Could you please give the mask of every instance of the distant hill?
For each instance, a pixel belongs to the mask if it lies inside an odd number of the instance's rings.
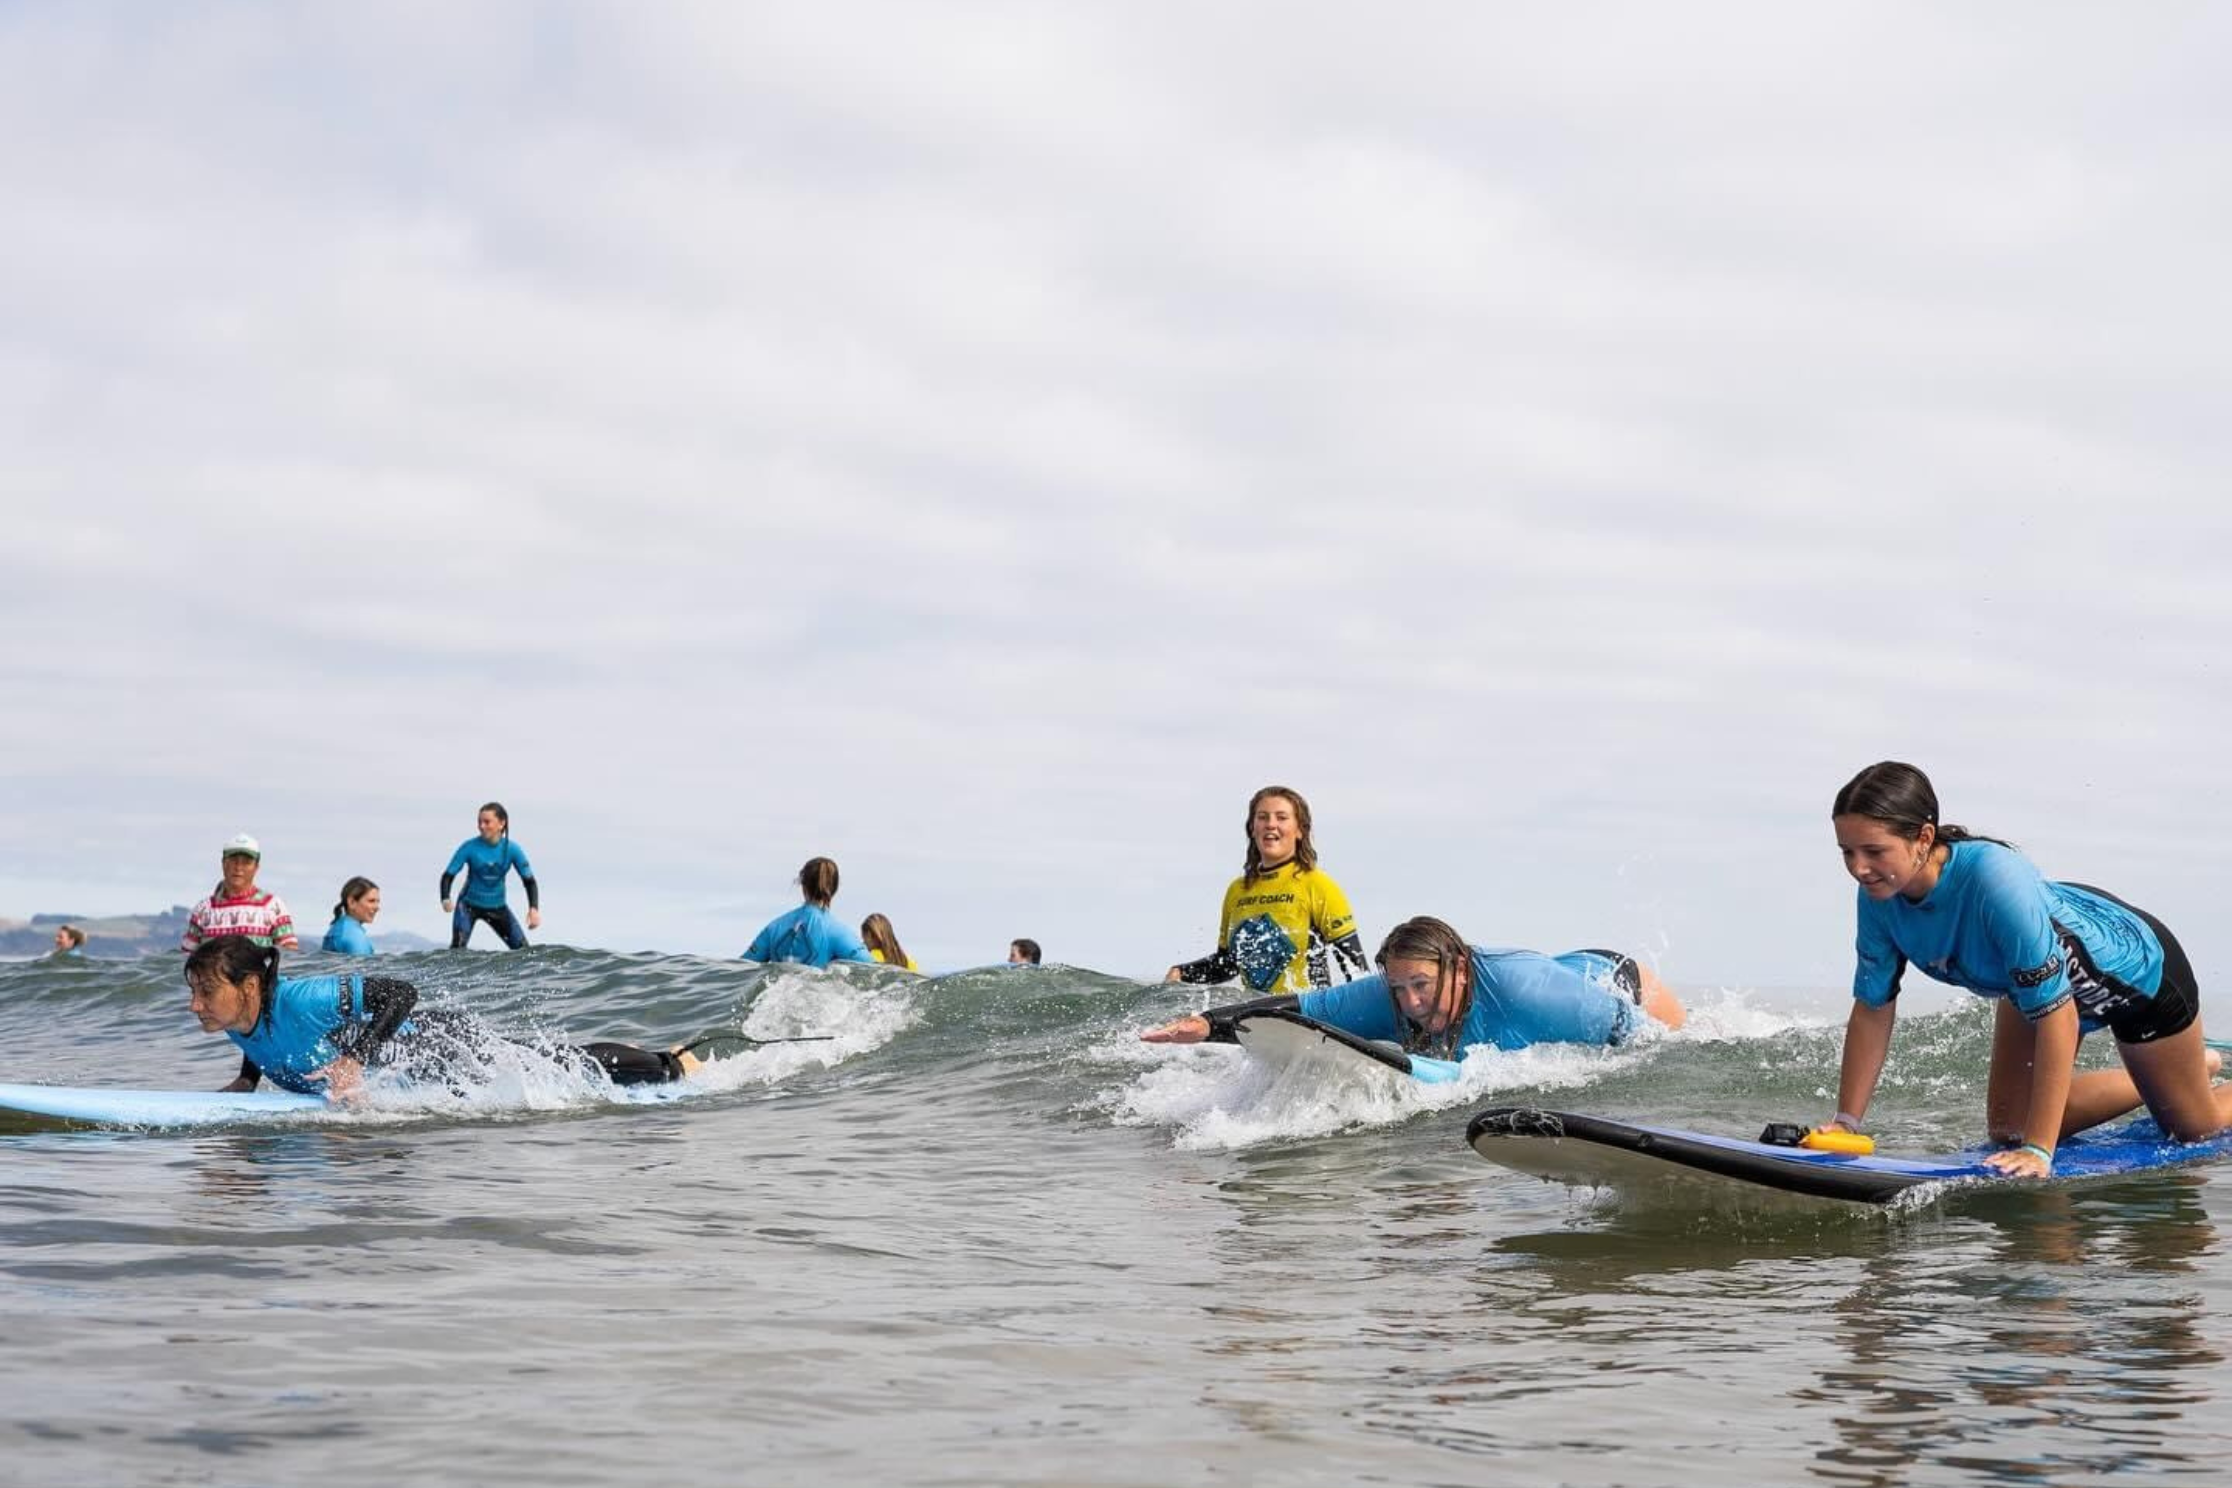
[[[168,910],[132,916],[95,916],[58,913],[37,913],[27,921],[0,918],[0,957],[35,957],[51,952],[56,929],[63,924],[74,924],[87,932],[86,955],[98,958],[126,958],[157,953],[177,953],[191,907],[173,904]],[[375,946],[384,953],[434,949],[438,943],[406,931],[374,932]],[[297,932],[309,948],[323,936],[324,925],[311,926],[297,921]]]

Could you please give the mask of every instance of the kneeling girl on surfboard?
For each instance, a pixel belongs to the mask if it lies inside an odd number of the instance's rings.
[[[1647,967],[1610,951],[1576,951],[1553,957],[1535,951],[1473,947],[1448,923],[1423,915],[1399,925],[1386,937],[1375,959],[1381,970],[1341,986],[1255,1000],[1184,1017],[1143,1033],[1142,1040],[1159,1043],[1231,1042],[1238,1018],[1274,1009],[1289,1009],[1368,1039],[1399,1043],[1406,1052],[1453,1060],[1475,1046],[1516,1049],[1553,1041],[1612,1046],[1629,1040],[1646,1017],[1678,1029],[1687,1016],[1679,1000]]]
[[[1842,1055],[1838,1114],[1828,1125],[1858,1131],[1886,1060],[1901,980],[1910,961],[1931,977],[1998,1001],[1987,1095],[1988,1133],[2011,1147],[1985,1161],[2015,1176],[2046,1176],[2059,1139],[2145,1104],[2167,1135],[2191,1142],[2232,1125],[2232,1086],[2211,1087],[2194,974],[2179,943],[2159,920],[2101,890],[2047,880],[2011,845],[1939,821],[1939,802],[1926,775],[1913,765],[1887,760],[1864,769],[1839,791],[1832,805],[1833,826],[1846,869],[1858,884],[1854,1001]],[[2114,1033],[2123,1068],[2076,1074],[2073,1067],[2082,1034],[2105,1027]]]
[[[416,987],[402,979],[357,974],[291,979],[278,977],[278,949],[234,937],[203,943],[184,963],[190,1009],[205,1033],[223,1032],[243,1053],[240,1073],[223,1091],[253,1091],[262,1078],[293,1092],[345,1099],[359,1091],[366,1068],[391,1067],[417,1079],[445,1080],[469,1071],[469,1063],[495,1039],[462,1013],[417,1009]],[[594,1043],[560,1050],[597,1066],[618,1085],[660,1083],[682,1078],[702,1062],[687,1050],[665,1053],[617,1043]]]

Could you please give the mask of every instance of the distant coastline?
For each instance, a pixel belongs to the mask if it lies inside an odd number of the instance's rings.
[[[66,922],[87,931],[86,955],[97,959],[123,959],[159,953],[177,953],[191,907],[175,904],[166,910],[138,915],[102,916],[36,912],[26,920],[0,917],[0,958],[32,958],[52,952],[55,930]],[[433,949],[436,943],[409,932],[373,932],[378,950],[396,952]],[[324,928],[298,922],[297,929],[306,948],[315,946]]]

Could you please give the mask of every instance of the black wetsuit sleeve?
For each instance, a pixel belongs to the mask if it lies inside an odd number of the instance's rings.
[[[439,898],[445,902],[450,901],[454,878],[454,874],[450,872],[444,872],[441,876]]]
[[[530,910],[539,911],[539,887],[537,881],[534,877],[522,875],[521,882]]]
[[[1239,974],[1239,967],[1236,959],[1228,948],[1221,948],[1210,955],[1191,962],[1181,963],[1175,968],[1179,981],[1187,983],[1215,983],[1231,980]]]
[[[363,998],[367,1016],[365,1021],[349,1026],[336,1041],[342,1052],[362,1063],[368,1062],[393,1036],[415,1006],[417,993],[414,984],[402,979],[369,975],[364,979]]]
[[[250,1058],[243,1056],[236,1083],[243,1083],[246,1090],[253,1091],[261,1081],[262,1073],[259,1066]]]
[[[1210,1025],[1207,1042],[1237,1043],[1236,1022],[1245,1016],[1272,1011],[1298,1011],[1300,998],[1294,994],[1278,994],[1209,1010],[1201,1014]]]
[[[1359,934],[1353,932],[1332,943],[1331,947],[1335,957],[1342,966],[1348,970],[1350,980],[1366,974],[1369,969],[1369,961]]]

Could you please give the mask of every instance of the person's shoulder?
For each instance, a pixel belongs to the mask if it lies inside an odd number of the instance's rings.
[[[1990,892],[2038,890],[2045,882],[2037,868],[2019,851],[1999,843],[1971,840],[1955,843],[1951,850],[1951,863],[1957,866],[1959,874],[1980,890]]]

